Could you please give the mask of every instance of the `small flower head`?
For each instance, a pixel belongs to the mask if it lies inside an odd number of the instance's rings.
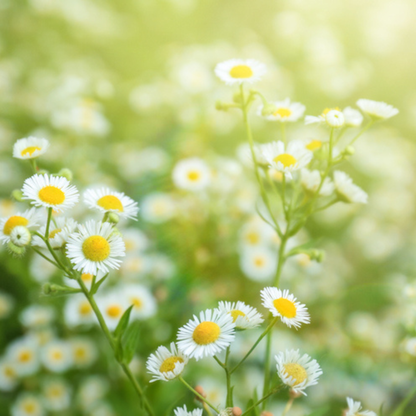
[[[156,300],[148,289],[144,286],[140,284],[129,284],[121,288],[120,297],[124,298],[128,305],[133,305],[131,313],[131,319],[135,319],[142,320],[147,319],[155,315],[157,308]]]
[[[302,323],[309,324],[310,322],[310,317],[306,307],[297,301],[295,297],[286,290],[283,291],[275,287],[267,287],[261,291],[261,297],[263,301],[263,306],[268,309],[276,317],[280,317],[282,322],[286,324],[289,328],[293,326],[296,328],[300,327]]]
[[[70,339],[69,343],[72,353],[72,358],[74,366],[78,368],[84,368],[88,367],[94,363],[98,357],[98,353],[97,348],[95,342],[90,339],[86,337],[78,337]]]
[[[305,110],[305,106],[303,104],[295,102],[291,102],[289,98],[284,99],[286,100],[270,103],[274,106],[273,111],[271,114],[264,115],[263,106],[259,107],[258,114],[264,117],[270,121],[291,122],[295,122],[299,120],[303,115]]]
[[[301,170],[301,184],[306,192],[313,193],[317,192],[321,181],[321,173],[317,170],[309,170],[305,168]],[[319,190],[319,195],[324,196],[328,196],[332,194],[334,190],[334,185],[329,178],[325,178],[324,182]]]
[[[255,308],[245,304],[245,303],[240,301],[231,303],[232,302],[223,302],[219,302],[218,310],[223,314],[229,314],[232,318],[237,330],[251,329],[259,326],[264,320],[262,316]]]
[[[352,203],[360,203],[367,204],[368,194],[359,187],[353,183],[352,179],[346,173],[342,171],[334,171],[334,181],[335,189],[340,199],[345,202]]]
[[[69,238],[76,230],[78,226],[77,222],[71,218],[61,217],[57,217],[54,222],[51,222],[49,230],[49,242],[52,248],[56,249],[61,248],[66,244]],[[33,238],[33,245],[45,248],[47,247],[44,241],[38,236],[36,234]],[[44,236],[46,231],[46,225],[45,225],[39,229],[39,233]]]
[[[158,381],[156,380],[168,381],[178,377],[183,371],[189,360],[189,358],[182,352],[178,349],[173,341],[170,345],[170,350],[164,346],[160,346],[156,351],[155,354],[151,354],[148,359],[146,365],[148,372],[153,375],[151,382]]]
[[[348,397],[346,400],[347,400],[348,408],[346,411],[345,416],[377,416],[375,412],[366,410],[360,410],[362,409],[361,402],[357,402],[353,400],[354,399]]]
[[[34,374],[38,371],[40,365],[39,358],[39,351],[37,342],[33,338],[25,337],[16,340],[9,344],[6,355],[8,362],[13,364],[16,374],[20,377],[28,376]]]
[[[321,115],[317,116],[311,116],[307,115],[305,118],[305,125],[312,124],[320,124],[324,123],[333,128],[337,128],[342,127],[345,123],[345,119],[344,115],[339,108],[326,108]]]
[[[69,408],[71,403],[71,389],[66,380],[60,377],[55,377],[47,378],[43,383],[42,390],[43,402],[46,409],[52,412],[56,412],[63,411]]]
[[[178,188],[191,191],[200,191],[206,188],[209,184],[211,180],[211,173],[209,168],[203,160],[198,158],[181,159],[175,166],[172,173],[173,182]]]
[[[42,404],[41,399],[37,396],[31,393],[21,393],[17,398],[11,409],[11,416],[44,416],[46,413]]]
[[[21,139],[16,141],[13,148],[13,157],[20,159],[32,159],[36,158],[40,156],[46,152],[49,146],[49,141],[43,138],[38,138],[31,136],[30,137]]]
[[[39,215],[38,211],[34,208],[33,208],[21,213],[20,212],[2,219],[0,221],[0,240],[5,244],[10,241],[11,234],[15,227],[22,226],[28,229],[33,229],[37,226],[39,219]]]
[[[71,349],[70,345],[66,342],[62,340],[54,340],[45,345],[42,349],[41,358],[44,366],[50,371],[59,373],[63,372],[67,370],[72,366],[73,362],[73,358]]]
[[[367,99],[359,99],[356,104],[362,111],[374,119],[378,120],[391,118],[399,113],[399,110],[388,104],[384,102],[380,102]]]
[[[186,405],[184,405],[183,408],[177,407],[174,411],[175,416],[202,416],[203,412],[203,409],[196,409],[192,411],[188,411]]]
[[[122,316],[126,310],[130,306],[128,303],[126,298],[122,297],[117,290],[108,292],[97,297],[97,303],[101,311],[106,323],[110,330],[114,330],[117,326]]]
[[[266,72],[266,66],[262,63],[252,59],[245,60],[239,59],[233,59],[217,64],[215,70],[215,75],[228,85],[238,85],[246,83],[252,84],[260,80]]]
[[[319,376],[322,374],[322,370],[316,360],[312,360],[306,353],[301,358],[299,350],[291,350],[282,351],[274,357],[277,363],[277,372],[283,383],[289,386],[297,393],[307,394],[303,391],[308,387],[317,384]]]
[[[14,227],[10,235],[10,241],[15,245],[19,247],[24,247],[30,244],[31,240],[31,234],[27,227],[23,226],[16,226],[18,227]]]
[[[234,339],[235,324],[232,319],[231,315],[222,313],[217,310],[208,310],[200,312],[199,319],[196,315],[186,325],[179,329],[177,339],[178,348],[191,358],[198,360],[201,358],[215,355],[222,350],[228,347]]]
[[[255,247],[243,250],[240,256],[240,267],[244,274],[250,279],[256,281],[264,281],[270,279],[275,274],[277,266],[277,257],[274,251],[265,247]]]

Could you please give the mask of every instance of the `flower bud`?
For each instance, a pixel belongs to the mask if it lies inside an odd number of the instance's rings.
[[[122,233],[120,232],[118,228],[114,227],[113,228],[113,232],[112,230],[111,236],[118,236],[122,237]]]
[[[12,241],[9,241],[7,245],[7,248],[10,254],[16,257],[21,257],[25,254],[26,250],[26,247],[24,246],[19,246],[15,245]]]
[[[10,239],[13,244],[19,247],[23,247],[29,245],[31,241],[31,234],[29,230],[24,226],[18,226],[14,227],[10,234]]]
[[[195,391],[201,395],[202,397],[206,398],[206,394],[202,386],[198,385],[195,387]],[[201,400],[198,396],[197,397],[196,395],[196,400],[202,401]]]
[[[58,172],[57,176],[65,177],[68,181],[72,181],[73,178],[73,174],[71,170],[67,168],[63,168]]]
[[[118,224],[120,218],[118,217],[120,216],[113,212],[109,212],[111,213],[108,213],[107,221],[113,224]]]
[[[221,111],[226,111],[228,110],[228,106],[224,103],[221,101],[216,101],[215,106],[216,110]]]
[[[267,104],[263,106],[261,113],[263,117],[266,117],[275,114],[278,109],[275,105],[271,103],[267,103]]]
[[[243,412],[242,413],[242,409],[236,406],[232,408],[232,415],[235,416],[241,416]]]
[[[273,414],[271,412],[267,411],[263,411],[260,416],[273,416]]]
[[[242,104],[241,93],[239,92],[235,92],[233,95],[233,102],[238,104]]]
[[[80,292],[80,289],[64,286],[59,285],[50,283],[45,283],[42,288],[42,291],[44,295],[53,296],[57,296],[71,294]]]
[[[11,195],[13,199],[17,201],[18,202],[22,202],[23,200],[23,194],[21,190],[17,189],[16,189],[14,190],[13,190]]]
[[[355,154],[355,148],[352,146],[347,146],[344,151],[345,154],[347,155],[351,155]]]
[[[324,260],[325,256],[325,252],[322,250],[321,250],[316,249],[312,250],[308,253],[311,260],[314,260],[320,263]]]

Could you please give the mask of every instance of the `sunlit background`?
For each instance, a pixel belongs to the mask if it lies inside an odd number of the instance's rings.
[[[306,105],[306,114],[319,115],[324,108],[354,106],[359,97],[388,102],[401,110],[399,115],[365,134],[355,146],[356,153],[343,167],[370,196],[367,206],[339,204],[313,217],[296,243],[316,239],[316,247],[326,250],[325,260],[320,264],[304,256],[293,257],[284,269],[281,284],[292,291],[311,310],[312,324],[297,331],[281,326],[274,332],[274,353],[287,348],[299,348],[318,359],[324,372],[318,385],[308,390],[308,397],[297,399],[289,416],[341,415],[346,395],[362,401],[369,410],[390,412],[415,385],[416,342],[408,341],[416,335],[415,191],[416,63],[416,9],[414,0],[351,0],[345,3],[326,0],[256,1],[138,0],[134,1],[84,0],[0,0],[0,217],[26,205],[11,202],[10,195],[32,172],[29,164],[12,158],[12,145],[17,139],[31,135],[48,138],[52,146],[42,158],[42,167],[54,172],[65,166],[73,171],[75,184],[81,191],[90,185],[106,185],[124,192],[140,203],[139,221],[122,224],[131,237],[132,248],[119,272],[111,274],[109,286],[137,282],[149,288],[158,302],[156,315],[141,322],[142,334],[133,369],[161,415],[172,415],[172,408],[186,403],[192,408],[192,398],[177,381],[149,384],[144,361],[160,345],[175,341],[177,329],[202,309],[215,307],[219,300],[244,301],[264,312],[258,292],[269,283],[250,280],[241,268],[242,244],[257,244],[257,240],[245,241],[249,229],[265,236],[255,210],[257,190],[252,171],[241,158],[239,147],[246,139],[239,112],[217,112],[214,102],[229,99],[234,89],[223,85],[212,72],[216,63],[235,57],[258,59],[266,64],[269,72],[256,87],[271,101],[289,97]],[[30,250],[23,259],[13,259],[3,247],[0,252],[0,353],[3,358],[12,342],[27,333],[46,345],[57,338],[72,346],[80,336],[91,347],[92,358],[58,373],[40,365],[38,371],[5,389],[0,375],[0,415],[8,415],[17,397],[25,391],[45,396],[48,382],[61,382],[71,402],[59,415],[141,415],[136,396],[117,367],[97,326],[70,322],[67,299],[40,296],[43,282],[62,282],[63,277]],[[212,168],[212,182],[208,191],[200,195],[176,189],[170,175],[178,159],[195,156],[202,158]],[[186,379],[202,386],[214,400],[224,395],[223,373],[209,359],[188,365]],[[247,397],[262,380],[263,345],[259,347],[238,379],[235,402],[244,408]],[[263,143],[279,139],[278,124],[265,122],[253,110],[251,117],[256,141]],[[291,138],[323,137],[325,129],[305,127],[301,122],[287,128]],[[241,333],[232,350],[241,357],[261,332]],[[268,409],[280,416],[288,398],[286,393],[275,396]],[[278,241],[270,232],[260,244],[277,253]],[[46,306],[39,323],[30,304]],[[74,214],[79,220],[93,216],[81,207]],[[406,416],[416,415],[416,405],[407,409]]]

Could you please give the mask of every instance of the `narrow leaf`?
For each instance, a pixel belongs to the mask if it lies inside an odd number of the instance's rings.
[[[121,339],[121,338],[127,327],[129,322],[131,311],[134,305],[131,305],[124,313],[119,322],[114,332],[114,335],[116,339]]]
[[[141,326],[139,322],[135,322],[130,325],[125,332],[125,334],[123,337],[123,359],[124,363],[129,364],[133,358],[138,346],[140,338]]]

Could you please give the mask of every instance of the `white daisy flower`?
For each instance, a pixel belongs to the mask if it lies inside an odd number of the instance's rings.
[[[53,340],[43,347],[41,353],[41,359],[44,366],[50,371],[60,373],[65,371],[69,369],[73,364],[73,357],[71,347],[68,342],[61,340]]]
[[[218,311],[223,314],[230,314],[237,329],[240,330],[251,329],[259,326],[264,320],[261,314],[257,310],[256,308],[247,305],[243,302],[239,301],[235,303],[219,301]]]
[[[32,239],[32,237],[31,233],[27,227],[23,226],[18,226],[14,227],[10,234],[10,242],[19,247],[24,247],[29,245]]]
[[[142,320],[149,318],[155,315],[157,308],[157,304],[155,299],[149,290],[145,286],[138,284],[129,284],[122,287],[121,292],[121,296],[125,298],[128,305],[133,305],[131,313],[131,319],[135,319]]]
[[[120,295],[119,291],[116,290],[96,297],[98,306],[104,318],[107,325],[110,330],[114,330],[117,326],[122,316],[126,309],[130,306],[126,298]]]
[[[301,358],[299,350],[291,350],[282,351],[274,357],[277,363],[277,372],[283,383],[289,386],[297,393],[307,394],[303,391],[308,387],[317,384],[319,376],[323,373],[319,365],[316,360],[312,360],[306,353]]]
[[[98,189],[87,189],[83,195],[84,201],[89,208],[98,210],[103,213],[112,212],[116,213],[121,217],[136,220],[139,209],[136,202],[124,194],[124,193],[112,191],[108,188],[100,188]]]
[[[120,257],[125,256],[125,246],[121,237],[115,233],[112,225],[107,222],[96,222],[92,220],[83,225],[79,225],[77,233],[72,234],[69,238],[66,246],[67,256],[74,265],[75,270],[96,275],[99,270],[107,274],[110,269],[119,269],[121,262]]]
[[[311,193],[315,193],[318,189],[321,182],[321,173],[317,170],[310,170],[305,168],[301,170],[301,184],[306,191]],[[319,192],[319,195],[324,196],[328,196],[332,194],[334,190],[334,185],[328,176],[324,181],[322,186]]]
[[[232,318],[229,314],[223,314],[216,310],[207,309],[205,312],[201,310],[199,318],[195,315],[186,325],[179,329],[177,337],[178,339],[177,345],[180,350],[191,358],[195,358],[197,361],[201,358],[213,356],[230,345],[234,338],[235,325]]]
[[[366,204],[368,199],[368,194],[356,185],[353,182],[349,175],[342,171],[334,171],[334,176],[333,178],[336,192],[342,201],[350,203],[361,203]]]
[[[344,116],[345,120],[345,125],[349,127],[359,127],[362,123],[363,119],[363,115],[357,110],[350,107],[346,107],[343,111]]]
[[[360,410],[362,409],[361,402],[357,402],[355,401],[351,398],[347,397],[346,401],[347,399],[348,408],[346,411],[345,416],[377,416],[376,412],[365,410]]]
[[[85,368],[91,366],[96,360],[98,356],[98,353],[96,345],[92,340],[86,337],[77,337],[69,340],[70,347],[71,347],[73,363],[78,368]]]
[[[261,290],[262,305],[270,311],[274,317],[280,317],[282,322],[290,328],[294,325],[295,329],[300,327],[302,323],[306,324],[310,324],[310,317],[308,312],[306,306],[298,302],[295,297],[286,290],[281,290],[275,287],[267,287]]]
[[[277,266],[277,255],[275,252],[268,248],[260,246],[261,247],[255,247],[243,250],[240,255],[240,267],[245,276],[254,281],[263,281],[271,279],[276,272]]]
[[[13,148],[13,157],[20,159],[32,159],[36,158],[40,156],[46,152],[49,146],[49,141],[43,138],[38,138],[31,136],[30,137],[21,139],[16,141]]]
[[[362,111],[370,116],[375,119],[387,119],[392,117],[398,114],[399,110],[388,104],[384,102],[380,102],[367,99],[359,99],[356,104]]]
[[[43,402],[46,409],[52,412],[56,412],[63,411],[66,409],[68,409],[71,403],[71,389],[68,383],[65,379],[61,378],[54,377],[50,378],[43,382],[42,392]]]
[[[22,190],[23,194],[23,199],[31,200],[32,205],[40,207],[53,208],[55,212],[60,212],[66,209],[72,208],[78,201],[79,195],[77,190],[66,178],[44,174],[44,175],[36,174],[25,180]]]
[[[245,83],[251,84],[260,80],[266,72],[266,66],[261,62],[251,59],[246,60],[238,59],[233,59],[220,63],[218,63],[215,68],[215,75],[228,85],[232,85],[236,84],[239,85]]]
[[[51,323],[54,318],[55,314],[55,310],[51,307],[40,305],[30,305],[21,312],[20,316],[20,320],[23,325],[28,328],[40,327],[45,326]]]
[[[158,224],[163,223],[169,220],[174,216],[175,212],[175,205],[173,200],[171,196],[166,193],[156,192],[145,196],[141,203],[141,217],[146,221],[152,223]]]
[[[188,411],[186,405],[184,405],[183,408],[179,407],[174,410],[174,412],[175,416],[202,416],[203,414],[203,409],[196,409],[192,411]]]
[[[163,346],[158,347],[155,353],[150,355],[146,363],[146,367],[149,373],[153,375],[153,377],[150,382],[153,382],[158,380],[167,381],[171,380],[179,376],[183,371],[189,360],[189,359],[182,351],[178,350],[174,342],[170,343],[170,350]]]
[[[175,166],[172,173],[172,178],[174,183],[178,188],[193,191],[200,191],[206,188],[210,184],[211,178],[211,173],[207,164],[201,158],[187,158],[179,161]]]
[[[46,414],[41,401],[39,397],[33,394],[24,392],[20,394],[11,408],[11,416],[43,416]]]
[[[73,234],[77,230],[78,224],[73,218],[58,217],[52,221],[51,220],[49,231],[49,242],[52,248],[56,249],[61,248],[67,243],[69,236]],[[43,248],[47,247],[45,243],[39,236],[35,235],[33,238],[32,246],[38,246]],[[46,224],[39,229],[39,233],[44,236],[46,231]]]
[[[320,124],[325,123],[331,127],[336,128],[342,127],[345,123],[345,118],[343,113],[337,108],[333,109],[329,108],[326,108],[321,115],[317,116],[311,116],[307,115],[305,118],[305,125],[314,124]]]
[[[267,116],[263,116],[265,119],[272,121],[291,122],[295,122],[299,120],[303,115],[305,110],[305,106],[303,104],[295,102],[291,102],[289,98],[284,99],[283,101],[271,102],[276,108],[276,111],[272,114]],[[262,116],[262,115],[263,106],[260,106],[258,110],[258,115]]]
[[[284,173],[289,177],[291,177],[291,172],[298,170],[308,165],[312,158],[312,152],[305,148],[304,143],[298,140],[292,140],[287,146],[281,141],[276,141],[262,146],[263,155],[271,167],[279,171]]]
[[[64,310],[64,319],[67,326],[71,327],[75,327],[79,325],[90,325],[96,321],[96,317],[90,304],[83,294],[74,294],[67,298]]]
[[[122,237],[125,244],[126,251],[126,255],[134,254],[138,252],[143,252],[149,247],[149,242],[148,238],[145,233],[135,228],[131,228],[123,230]]]
[[[32,208],[22,213],[19,212],[13,215],[7,217],[0,220],[0,241],[6,244],[10,241],[10,237],[11,233],[15,227],[19,226],[23,226],[29,229],[33,229],[37,226],[39,219],[39,212],[36,208]]]
[[[23,377],[35,374],[38,370],[40,366],[38,345],[34,339],[35,338],[24,337],[16,340],[9,344],[6,353],[7,361],[13,364],[17,375]]]
[[[16,372],[14,364],[10,362],[5,356],[4,358],[0,359],[0,391],[11,391],[17,386],[18,382],[18,376]]]
[[[239,233],[239,240],[241,245],[243,249],[248,248],[259,247],[270,244],[274,244],[278,243],[278,236],[273,228],[258,217],[255,217],[248,222],[244,224]]]

